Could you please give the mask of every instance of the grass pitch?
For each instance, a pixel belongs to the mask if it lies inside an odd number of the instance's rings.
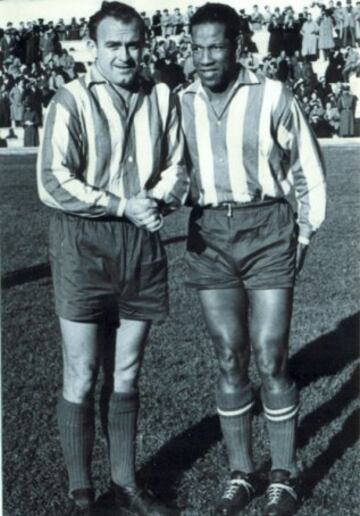
[[[359,513],[359,457],[357,441],[359,434],[359,296],[360,186],[357,148],[325,148],[329,198],[327,219],[311,246],[303,272],[297,284],[291,336],[291,369],[301,389],[302,403],[299,431],[299,457],[304,473],[304,503],[298,515],[332,515],[353,516]],[[61,362],[59,329],[53,309],[52,289],[47,260],[47,227],[49,212],[38,202],[35,184],[35,157],[0,156],[2,258],[2,341],[3,415],[3,462],[4,516],[63,516],[66,502],[66,475],[61,456],[55,416],[56,398],[61,385]],[[215,359],[194,293],[183,287],[185,243],[188,210],[184,209],[168,218],[163,233],[167,246],[170,268],[171,315],[165,323],[153,325],[141,376],[141,410],[139,424],[137,461],[140,479],[164,499],[174,499],[186,509],[186,516],[207,516],[221,492],[227,472],[226,459],[215,410],[213,391],[216,377]],[[109,483],[109,467],[106,459],[105,442],[97,420],[97,437],[93,463],[94,479],[98,496],[106,493]],[[254,421],[254,451],[259,470],[265,475],[269,468],[269,446],[262,412],[258,407]],[[252,502],[244,514],[260,515],[264,500],[261,496]],[[259,379],[253,366],[252,379],[258,387]]]

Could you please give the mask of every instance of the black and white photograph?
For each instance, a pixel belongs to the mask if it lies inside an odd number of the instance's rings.
[[[359,351],[360,273],[360,0],[219,0],[123,0],[0,0],[1,444],[0,513],[5,516],[349,516],[360,514],[360,355]]]

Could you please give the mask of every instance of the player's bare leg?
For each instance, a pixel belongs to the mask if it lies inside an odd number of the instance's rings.
[[[217,355],[220,373],[217,388],[217,403],[220,420],[230,464],[231,476],[224,493],[216,509],[215,514],[232,514],[234,510],[238,511],[245,507],[255,493],[254,479],[252,474],[254,470],[251,445],[251,411],[253,403],[253,394],[249,380],[248,371],[250,352],[247,318],[248,304],[246,292],[242,287],[237,289],[199,290],[200,300],[205,320]]]
[[[298,474],[296,462],[296,438],[297,416],[299,405],[299,397],[297,387],[288,375],[288,341],[292,309],[293,293],[292,289],[275,289],[273,290],[252,290],[248,292],[250,303],[250,332],[258,368],[262,381],[262,388],[261,393],[268,430],[270,438],[272,465],[268,495],[268,504],[265,512],[267,516],[280,514],[279,509],[284,510],[286,505],[290,513],[294,512],[297,501],[297,495],[294,488],[296,484],[295,480]]]
[[[93,323],[83,323],[60,319],[62,339],[63,367],[63,390],[58,402],[57,411],[61,442],[69,479],[69,493],[76,501],[77,505],[86,507],[92,503],[94,495],[91,476],[91,459],[94,440],[95,425],[93,392],[99,367],[100,345],[100,326]]]

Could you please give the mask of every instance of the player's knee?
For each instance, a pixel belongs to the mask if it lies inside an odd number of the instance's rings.
[[[96,379],[96,371],[94,367],[86,366],[73,368],[67,367],[64,371],[64,375],[63,394],[65,399],[74,403],[84,403],[92,395]]]
[[[231,349],[222,349],[221,352],[218,352],[218,361],[220,373],[222,380],[230,384],[234,384],[238,383],[241,373],[241,369],[239,361],[239,355]]]
[[[134,391],[137,387],[139,374],[140,370],[140,361],[134,364],[130,367],[123,367],[119,366],[115,368],[114,375],[114,392],[130,393]]]
[[[284,369],[284,365],[286,362],[284,359],[284,350],[282,346],[275,346],[267,348],[265,345],[262,349],[258,350],[256,354],[258,370],[264,383],[271,383],[282,377],[285,373]]]

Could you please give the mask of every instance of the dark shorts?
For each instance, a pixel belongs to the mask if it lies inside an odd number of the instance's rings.
[[[117,323],[121,318],[140,320],[164,319],[168,311],[167,262],[164,248],[158,233],[152,233],[138,228],[125,219],[91,219],[73,216],[59,212],[54,212],[50,222],[49,247],[50,261],[55,294],[56,311],[59,317],[69,320],[83,322],[100,322],[105,320]]]
[[[188,275],[185,284],[198,289],[222,289],[243,287],[247,289],[267,289],[290,288],[294,285],[296,259],[297,227],[293,211],[286,201],[270,200],[243,204],[241,207],[237,206],[229,217],[226,209],[208,209],[194,208],[190,217],[187,250]]]

